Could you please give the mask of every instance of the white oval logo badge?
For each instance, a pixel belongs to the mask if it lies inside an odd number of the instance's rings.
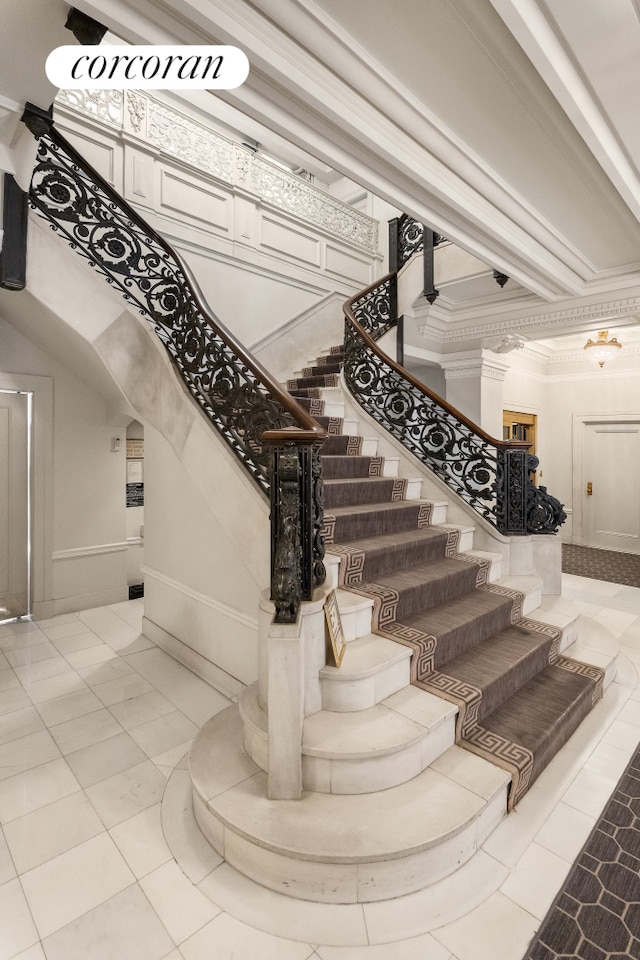
[[[235,46],[182,45],[88,46],[65,45],[54,49],[47,58],[45,68],[47,77],[54,86],[63,89],[177,89],[185,88],[212,89],[233,89],[245,82],[249,73],[249,62],[244,52]]]

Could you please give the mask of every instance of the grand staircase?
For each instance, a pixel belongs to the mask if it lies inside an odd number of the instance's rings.
[[[236,868],[264,885],[299,898],[343,903],[393,898],[437,881],[470,858],[509,809],[516,804],[602,694],[605,671],[560,653],[575,639],[575,618],[540,615],[540,621],[528,616],[541,605],[540,584],[534,577],[501,577],[501,555],[473,550],[473,526],[448,525],[446,502],[421,499],[422,479],[398,477],[398,461],[377,455],[377,440],[361,436],[357,422],[345,419],[340,373],[341,349],[336,347],[286,384],[288,389],[330,434],[322,449],[325,506],[324,531],[329,565],[334,569],[347,648],[340,668],[325,664],[319,670],[322,707],[305,718],[302,740],[302,800],[268,800],[268,720],[255,687],[245,690],[238,705],[213,718],[200,732],[190,759],[197,820],[212,844]]]

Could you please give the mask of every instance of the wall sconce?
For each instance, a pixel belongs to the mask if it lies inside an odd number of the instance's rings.
[[[598,340],[596,341],[589,339],[583,349],[591,351],[590,356],[598,362],[601,369],[606,361],[616,356],[617,350],[621,349],[621,345],[615,337],[608,341],[608,330],[598,332]]]

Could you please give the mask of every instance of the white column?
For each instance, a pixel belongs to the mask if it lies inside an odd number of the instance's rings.
[[[446,390],[446,401],[496,439],[502,439],[503,382],[509,364],[487,351],[480,349],[466,353],[444,356],[440,363],[445,372]]]

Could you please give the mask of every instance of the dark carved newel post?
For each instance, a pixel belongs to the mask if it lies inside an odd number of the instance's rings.
[[[275,622],[280,623],[292,623],[296,620],[301,600],[311,600],[314,588],[324,582],[326,574],[324,563],[324,543],[321,533],[323,518],[323,484],[319,452],[318,433],[296,429],[271,430],[263,434],[263,440],[271,449],[270,487],[271,509],[271,596],[276,608]]]

